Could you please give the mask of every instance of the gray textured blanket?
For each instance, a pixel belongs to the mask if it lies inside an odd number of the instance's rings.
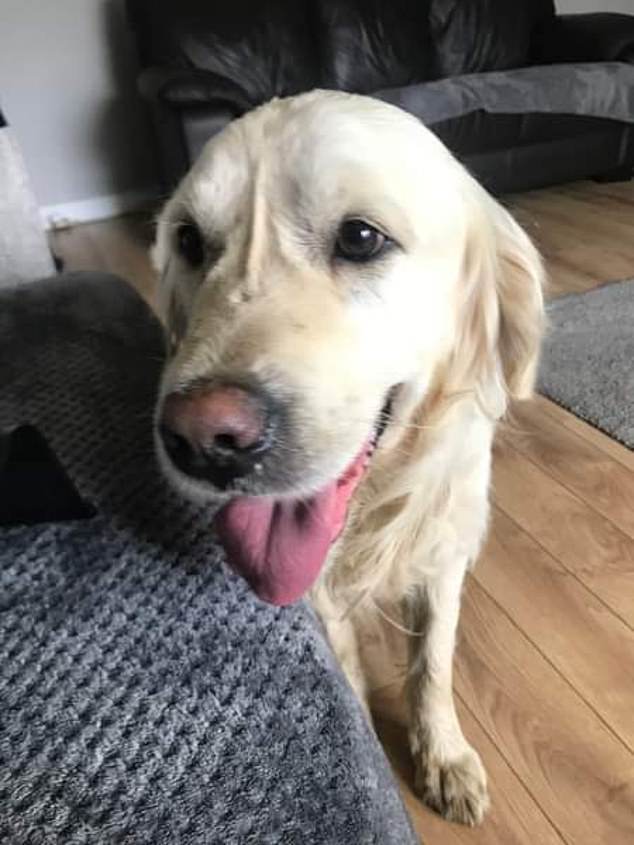
[[[161,358],[160,329],[126,285],[110,277],[79,274],[0,293],[0,430],[28,421],[43,432],[81,493],[98,511],[92,519],[0,530],[0,841],[5,845],[43,845],[169,843],[328,845],[405,845],[416,842],[385,759],[307,606],[278,609],[262,604],[225,568],[210,535],[208,511],[182,503],[166,486],[153,465],[149,420]]]
[[[434,124],[482,109],[491,113],[523,114],[528,112],[572,114],[630,122],[634,122],[634,66],[617,61],[539,66],[453,77],[425,83],[380,91],[377,96],[414,114],[427,124]]]

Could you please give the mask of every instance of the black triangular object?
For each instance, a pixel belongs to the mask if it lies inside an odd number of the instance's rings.
[[[95,509],[81,498],[60,462],[41,433],[34,426],[24,425],[4,434],[0,433],[0,526],[23,525],[90,518],[95,515]]]

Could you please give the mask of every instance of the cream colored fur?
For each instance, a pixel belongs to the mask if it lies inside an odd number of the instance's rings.
[[[176,349],[163,378],[162,395],[201,377],[236,372],[254,374],[294,396],[294,424],[303,467],[292,488],[270,491],[281,496],[311,493],[341,473],[365,441],[389,389],[398,384],[392,418],[351,505],[347,525],[311,593],[342,666],[363,702],[365,679],[356,632],[383,605],[402,608],[403,624],[412,629],[408,678],[411,744],[421,796],[447,818],[472,824],[480,821],[487,807],[486,777],[478,756],[462,736],[452,698],[452,660],[463,578],[477,557],[487,528],[491,441],[510,397],[525,398],[531,394],[542,327],[542,267],[537,253],[522,230],[419,122],[397,109],[367,98],[332,92],[315,92],[268,104],[236,122],[211,143],[162,212],[154,258],[162,274],[163,301]],[[331,261],[333,232],[345,216],[359,216],[388,233],[399,246],[375,265],[343,265]],[[189,270],[174,252],[172,232],[185,215],[211,240],[223,242],[222,256],[203,277]]]

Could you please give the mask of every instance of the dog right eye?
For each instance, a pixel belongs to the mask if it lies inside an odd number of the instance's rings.
[[[179,225],[176,232],[176,247],[179,253],[192,268],[198,268],[203,264],[205,257],[205,247],[201,233],[197,226],[191,222],[184,222]]]
[[[388,238],[376,228],[362,219],[352,218],[344,221],[339,228],[335,245],[335,257],[357,263],[368,262],[379,255],[388,243]]]

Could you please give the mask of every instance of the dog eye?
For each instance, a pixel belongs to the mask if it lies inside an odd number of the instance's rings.
[[[176,246],[179,253],[187,262],[191,267],[196,268],[201,266],[205,258],[205,246],[200,231],[196,225],[190,222],[186,222],[179,225],[176,232]]]
[[[335,256],[350,261],[361,262],[369,261],[378,255],[384,248],[388,238],[374,227],[361,219],[348,219],[342,223],[339,229],[335,245]]]

